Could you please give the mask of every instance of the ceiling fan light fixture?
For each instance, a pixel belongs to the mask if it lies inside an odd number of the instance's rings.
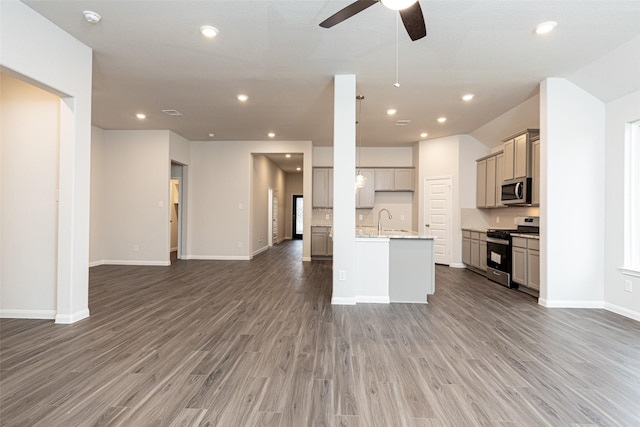
[[[392,10],[403,10],[411,6],[418,1],[416,0],[381,0],[382,4],[386,7]]]

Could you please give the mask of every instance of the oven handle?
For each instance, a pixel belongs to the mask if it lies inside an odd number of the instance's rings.
[[[489,237],[487,237],[487,242],[499,244],[508,246],[509,245],[509,241],[508,240],[500,239]]]

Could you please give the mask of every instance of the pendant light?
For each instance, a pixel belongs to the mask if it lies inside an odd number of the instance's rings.
[[[356,157],[357,159],[356,164],[356,168],[358,168],[359,164],[360,153],[362,136],[361,121],[362,100],[364,99],[364,95],[357,95],[356,98],[358,102],[358,119],[356,123],[357,124],[358,138],[356,148]],[[357,169],[355,184],[356,191],[361,188],[365,187],[367,179],[366,177],[362,175],[361,170]]]

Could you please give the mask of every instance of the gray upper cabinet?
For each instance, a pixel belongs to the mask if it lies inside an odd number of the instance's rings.
[[[531,141],[533,137],[537,137],[539,134],[539,129],[527,129],[504,140],[504,154],[503,175],[502,180],[509,180],[524,177],[531,177],[532,172],[531,147]]]
[[[333,168],[313,168],[313,185],[312,204],[313,208],[333,208]]]
[[[476,195],[476,206],[479,208],[490,208],[503,206],[500,202],[500,194],[503,159],[503,152],[499,152],[477,160]]]
[[[532,205],[540,205],[540,142],[539,138],[535,138],[532,144]]]
[[[366,179],[366,183],[364,187],[357,190],[356,195],[356,208],[373,208],[375,203],[375,192],[374,188],[375,184],[375,169],[357,169]]]
[[[379,168],[375,170],[375,191],[414,191],[414,168]]]

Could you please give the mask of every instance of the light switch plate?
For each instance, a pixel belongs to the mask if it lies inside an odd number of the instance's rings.
[[[624,290],[627,292],[632,292],[632,284],[631,280],[625,280],[624,285]]]

